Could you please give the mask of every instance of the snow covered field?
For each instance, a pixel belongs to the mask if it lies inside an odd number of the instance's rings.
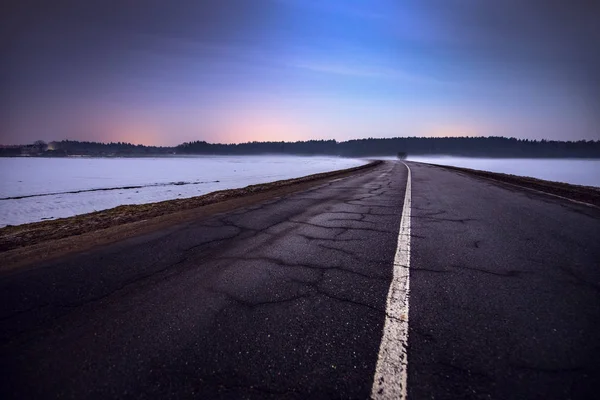
[[[531,177],[552,181],[569,183],[579,185],[600,187],[600,160],[578,159],[495,159],[456,157],[446,157],[442,156],[436,157],[417,156],[413,157],[408,157],[408,161],[412,161],[461,167],[473,169]],[[386,159],[395,159],[392,157],[386,157]]]
[[[219,190],[244,187],[249,185],[299,177],[317,173],[348,168],[365,164],[366,160],[330,157],[254,156],[203,157],[184,157],[146,158],[0,158],[0,226],[12,225],[71,216],[111,208],[125,204],[140,204],[196,196]]]
[[[111,208],[125,204],[140,204],[201,195],[218,190],[243,187],[249,185],[304,176],[316,173],[348,168],[364,164],[368,160],[329,157],[255,156],[202,157],[184,157],[142,158],[0,158],[0,226],[12,225],[71,216]],[[448,157],[409,157],[409,160],[520,175],[575,184],[600,187],[600,160],[544,159],[487,159]]]

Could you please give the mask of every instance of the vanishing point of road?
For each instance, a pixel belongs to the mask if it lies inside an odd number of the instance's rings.
[[[141,398],[209,398],[232,399],[294,398],[577,399],[597,398],[600,388],[600,209],[433,166],[407,162],[387,162],[344,178],[333,178],[310,188],[228,212],[191,220],[171,227],[0,275],[1,399],[70,398],[76,399]]]

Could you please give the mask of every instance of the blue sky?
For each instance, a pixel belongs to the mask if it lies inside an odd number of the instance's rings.
[[[567,5],[551,2],[508,0],[500,4],[470,0],[354,0],[316,1],[310,0],[130,1],[66,1],[53,8],[34,1],[17,2],[10,8],[8,64],[2,76],[8,90],[2,100],[0,143],[27,143],[38,139],[49,140],[72,139],[172,145],[185,141],[236,142],[263,140],[349,139],[367,137],[420,136],[513,136],[522,138],[571,140],[600,138],[598,114],[598,29],[584,0],[576,0]]]

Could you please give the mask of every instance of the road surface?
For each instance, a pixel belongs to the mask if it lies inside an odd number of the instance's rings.
[[[391,321],[408,326],[407,363],[396,374],[406,374],[406,385],[398,392],[412,399],[596,398],[600,385],[600,210],[425,164],[407,163],[411,169],[409,235],[399,234],[407,192],[408,168],[401,162],[386,162],[378,167],[250,207],[186,223],[0,276],[1,399],[48,398],[367,398],[377,394],[376,372],[385,377],[383,395],[394,393],[392,371],[378,368],[388,336],[398,336]],[[399,271],[410,277],[409,317],[393,319],[395,303],[388,295]],[[394,263],[407,240],[410,246],[409,269]],[[402,346],[386,350],[405,357]]]

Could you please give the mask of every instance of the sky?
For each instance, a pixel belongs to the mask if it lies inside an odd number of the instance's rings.
[[[345,140],[372,137],[424,136],[492,136],[560,140],[600,140],[600,3],[594,0],[508,0],[498,1],[462,0],[94,0],[8,0],[0,7],[2,64],[0,68],[0,145],[67,139],[99,141],[120,141],[151,145],[173,145],[192,140],[227,143],[321,139]]]

